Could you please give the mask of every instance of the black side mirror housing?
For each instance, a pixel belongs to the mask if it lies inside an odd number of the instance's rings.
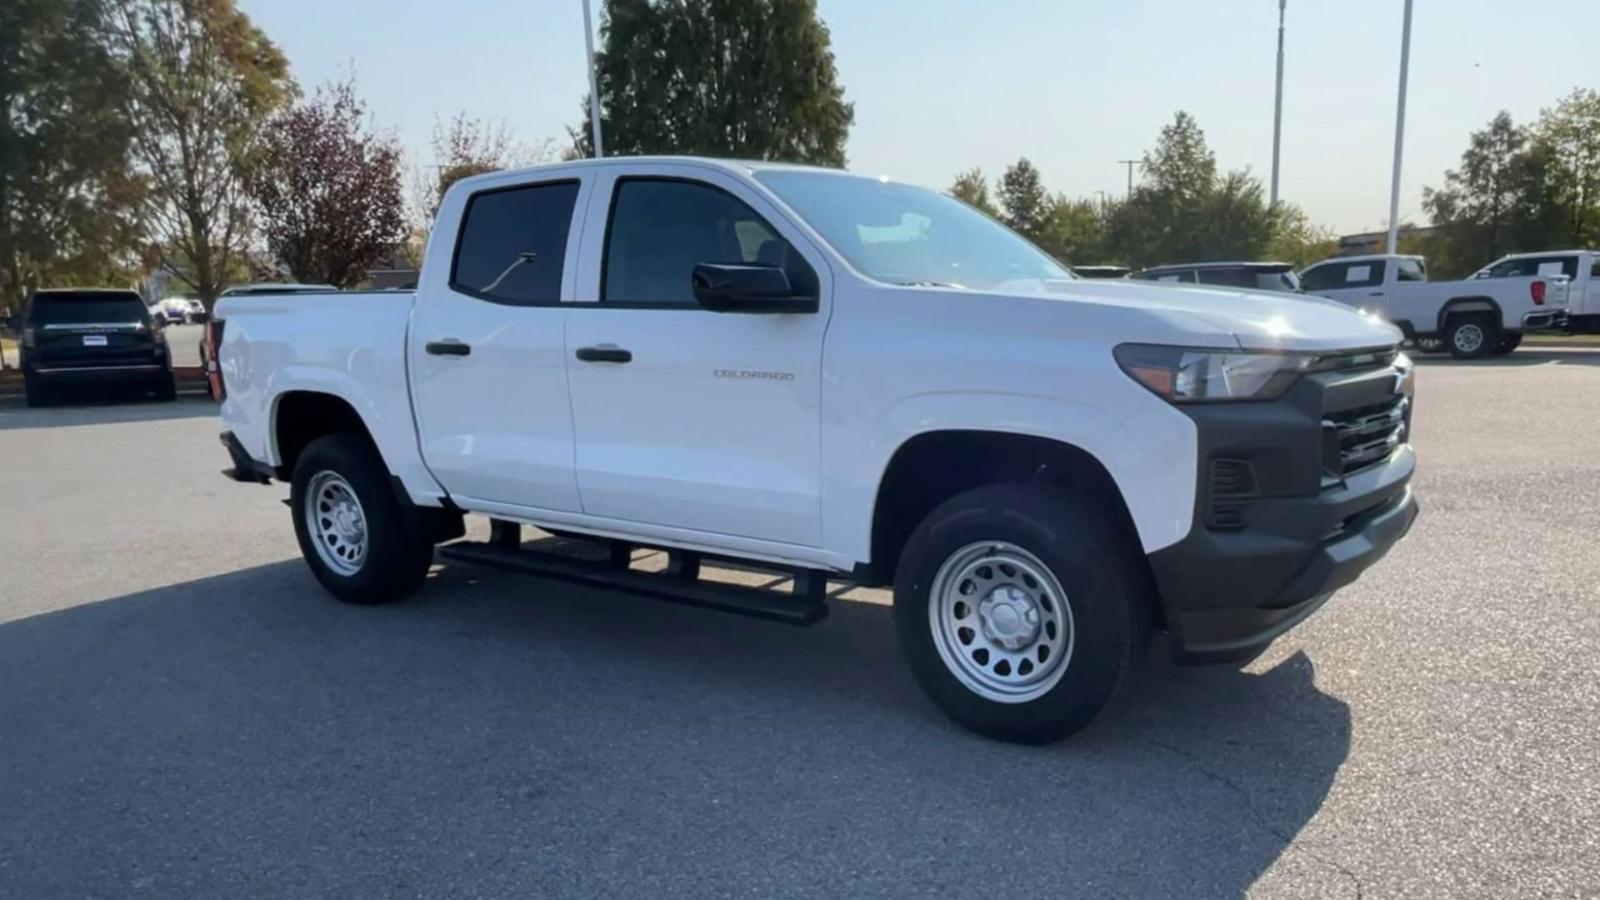
[[[796,295],[785,272],[781,268],[761,265],[703,263],[694,267],[691,278],[694,296],[702,307],[711,311],[729,313],[782,314],[816,313],[819,308],[818,297]]]

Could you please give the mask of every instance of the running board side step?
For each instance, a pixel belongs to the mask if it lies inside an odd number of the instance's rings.
[[[508,527],[496,527],[490,541],[462,541],[438,547],[439,555],[449,561],[475,564],[644,596],[660,600],[802,626],[815,624],[827,615],[825,574],[806,570],[772,570],[793,579],[793,592],[782,592],[771,588],[709,581],[700,577],[701,555],[689,551],[663,550],[669,555],[665,570],[647,571],[630,568],[633,546],[621,541],[572,541],[605,551],[603,557],[593,558],[521,545],[520,534]]]

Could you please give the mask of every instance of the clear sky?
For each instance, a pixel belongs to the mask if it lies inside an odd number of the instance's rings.
[[[1140,156],[1178,108],[1196,115],[1222,168],[1250,168],[1266,182],[1270,167],[1277,3],[1266,0],[819,0],[820,15],[830,28],[842,83],[857,112],[848,147],[850,168],[944,188],[964,168],[980,165],[992,178],[1021,154],[1036,162],[1050,188],[1078,197],[1125,190],[1125,171],[1115,160]],[[239,0],[240,5],[287,52],[295,76],[306,88],[355,68],[361,92],[381,125],[395,129],[416,163],[426,164],[432,123],[463,111],[473,117],[506,121],[523,142],[565,138],[565,127],[581,122],[586,77],[580,0]],[[1416,0],[1401,219],[1422,222],[1421,191],[1456,163],[1469,135],[1503,108],[1524,123],[1576,86],[1600,87],[1600,5],[1594,0]],[[1304,206],[1314,220],[1345,232],[1382,228],[1387,214],[1403,0],[1289,0],[1281,195]]]

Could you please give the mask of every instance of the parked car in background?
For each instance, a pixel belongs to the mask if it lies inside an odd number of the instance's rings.
[[[183,298],[166,298],[151,305],[150,310],[152,316],[159,319],[162,323],[168,325],[185,324],[192,310]]]
[[[1561,275],[1571,279],[1564,328],[1571,333],[1600,333],[1600,250],[1570,250],[1549,252],[1514,254],[1499,259],[1474,274],[1473,279],[1489,279]]]
[[[140,296],[135,291],[105,288],[85,289],[42,289],[31,294],[17,324],[21,333],[21,364],[29,406],[45,404],[67,386],[127,387],[154,392],[161,400],[174,400],[176,393],[163,325],[154,320]]]
[[[1128,276],[1131,270],[1127,267],[1111,265],[1076,265],[1068,267],[1073,274],[1083,279],[1120,279]]]
[[[1429,282],[1424,257],[1411,255],[1363,255],[1329,259],[1310,266],[1299,274],[1303,290],[1364,310],[1397,325],[1408,338],[1427,350],[1436,340],[1456,358],[1473,359],[1509,353],[1519,345],[1524,333],[1559,328],[1568,305],[1569,279],[1563,275],[1508,276],[1504,278],[1441,282]]]
[[[1295,293],[1300,290],[1299,280],[1291,264],[1279,262],[1209,262],[1155,266],[1129,275],[1131,279],[1176,284],[1183,284]]]
[[[308,566],[330,593],[351,603],[390,603],[422,585],[437,543],[461,537],[463,512],[491,516],[491,541],[452,544],[446,556],[808,625],[825,614],[829,579],[894,588],[893,613],[908,665],[933,701],[956,721],[984,734],[1026,742],[1056,739],[1083,727],[1107,702],[1152,628],[1166,628],[1185,661],[1250,658],[1388,552],[1413,523],[1412,370],[1394,327],[1315,297],[1081,279],[996,221],[937,191],[819,168],[720,160],[633,157],[583,161],[463,178],[444,195],[415,291],[227,297],[217,306],[223,435],[238,481],[288,480],[292,523]],[[789,573],[794,589],[780,594],[697,578],[703,553]],[[610,542],[593,558],[561,557],[521,545],[521,522]],[[632,569],[633,547],[666,548],[666,571]]]

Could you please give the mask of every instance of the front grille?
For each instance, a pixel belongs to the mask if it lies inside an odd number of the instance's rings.
[[[1329,414],[1323,419],[1324,469],[1329,474],[1340,478],[1386,460],[1404,441],[1410,402],[1408,397],[1397,394],[1379,403]]]

